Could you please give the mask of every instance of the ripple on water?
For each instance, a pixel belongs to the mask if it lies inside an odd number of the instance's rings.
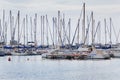
[[[42,59],[41,56],[10,56],[11,58],[11,62],[7,61],[8,57],[8,56],[4,57],[0,57],[0,80],[119,80],[120,73],[119,75],[120,70],[119,65],[120,67],[120,59],[102,60],[93,61],[93,60],[59,60],[50,60]],[[29,57],[29,61],[27,60]]]

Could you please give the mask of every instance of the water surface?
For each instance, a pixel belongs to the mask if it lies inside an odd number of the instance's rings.
[[[0,80],[119,80],[120,78],[120,59],[102,60],[54,60],[42,59],[41,56],[5,56],[6,57],[0,57]],[[8,61],[8,58],[10,57],[11,59],[11,61]]]

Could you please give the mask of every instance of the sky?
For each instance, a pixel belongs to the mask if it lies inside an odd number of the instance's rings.
[[[94,17],[97,23],[99,20],[103,22],[105,17],[107,19],[108,27],[109,25],[109,18],[111,17],[116,30],[116,35],[119,31],[120,27],[120,0],[0,0],[0,14],[2,14],[2,12],[3,8],[6,12],[6,16],[7,15],[9,14],[9,10],[12,10],[14,15],[16,15],[17,11],[19,10],[21,11],[21,15],[22,17],[26,15],[26,14],[30,14],[28,15],[32,16],[36,13],[40,15],[40,16],[45,14],[49,14],[48,15],[50,18],[54,16],[57,16],[57,11],[59,10],[63,13],[65,13],[66,17],[67,18],[71,17],[73,20],[73,26],[76,26],[77,24],[78,16],[79,18],[82,7],[83,3],[86,3],[86,9],[87,13],[86,16],[90,16],[91,11],[95,12],[94,13]],[[117,41],[114,39],[113,42]],[[114,34],[113,35],[113,39],[114,37],[115,38]],[[102,27],[104,25],[103,23]],[[1,17],[2,19],[2,16]]]
[[[70,12],[74,11],[79,13],[82,6],[82,2],[83,4],[85,1],[87,8],[87,10],[93,11],[98,14],[105,15],[105,16],[114,14],[118,15],[120,11],[119,12],[120,6],[120,1],[118,0],[98,0],[100,1],[96,0],[0,0],[0,9],[3,10],[1,9],[10,10],[21,10],[25,13],[30,12],[56,12],[57,10],[66,11],[72,11]]]

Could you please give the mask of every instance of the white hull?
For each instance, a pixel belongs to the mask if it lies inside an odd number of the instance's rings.
[[[5,51],[2,49],[0,49],[0,56],[4,56],[5,55]]]
[[[26,52],[22,53],[16,52],[11,52],[11,55],[16,56],[26,56],[28,54]]]
[[[109,59],[110,57],[111,56],[107,53],[101,50],[93,50],[88,56],[88,58],[93,59]]]
[[[111,49],[111,54],[114,56],[112,57],[116,57],[120,58],[120,48],[115,48],[117,49]]]
[[[120,52],[114,51],[111,53],[113,56],[114,57],[120,57]]]
[[[26,51],[27,55],[37,55],[37,52],[35,51],[27,51],[27,53]]]

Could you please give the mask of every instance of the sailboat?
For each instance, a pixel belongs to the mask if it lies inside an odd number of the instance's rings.
[[[1,42],[0,44],[0,56],[5,56],[5,52],[3,48],[2,46],[4,45],[1,45]]]
[[[25,52],[24,46],[20,44],[20,35],[19,34],[20,24],[19,20],[20,22],[20,11],[18,11],[18,18],[17,16],[18,20],[18,40],[17,45],[12,45],[13,49],[11,52],[12,55],[15,56],[23,56],[27,55],[26,50]]]
[[[33,26],[32,22],[33,24],[32,17],[30,18],[31,26],[31,41],[27,42],[27,44],[28,48],[26,52],[28,56],[29,55],[37,55],[36,48],[37,50],[37,44],[36,35],[37,21],[37,14],[35,14],[34,23],[34,28],[33,30]],[[33,38],[33,34],[32,36],[33,31],[34,29],[34,41]],[[27,26],[26,25],[26,27],[27,27]]]

